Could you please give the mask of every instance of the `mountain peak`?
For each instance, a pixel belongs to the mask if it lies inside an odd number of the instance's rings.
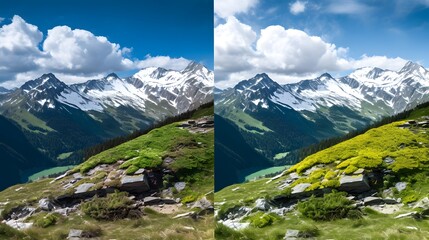
[[[277,87],[278,84],[274,81],[265,73],[259,73],[261,74],[256,74],[253,78],[239,82],[239,83],[233,88],[242,90],[244,89],[249,88],[255,89],[254,88],[262,89],[260,88],[268,88]]]
[[[43,74],[40,78],[55,78],[56,80],[56,76],[52,73],[45,73],[47,74]]]
[[[26,90],[31,90],[37,88],[48,88],[52,87],[56,89],[57,88],[63,88],[67,86],[66,84],[62,82],[52,73],[46,73],[48,74],[44,74],[40,77],[34,80],[31,80],[27,82],[21,86],[21,89]]]
[[[256,74],[254,78],[258,78],[269,79],[271,80],[267,74],[265,73],[258,73],[260,74]]]
[[[105,78],[108,80],[114,79],[118,79],[120,78],[116,75],[118,74],[112,73],[108,74]]]
[[[201,64],[194,61],[190,61],[190,62],[184,70],[183,70],[184,72],[193,71],[199,70],[204,68],[205,67]]]
[[[168,70],[164,68],[160,67],[158,67],[149,75],[153,78],[158,79],[164,76],[167,71],[168,73]]]
[[[320,75],[318,79],[322,80],[329,79],[333,79],[333,77],[328,73],[327,72],[323,73],[321,76]]]
[[[8,89],[0,86],[0,94],[2,94],[11,92],[12,91]]]
[[[421,68],[423,68],[420,64],[410,61],[409,60],[399,72],[400,72],[400,73],[413,71],[418,70]]]

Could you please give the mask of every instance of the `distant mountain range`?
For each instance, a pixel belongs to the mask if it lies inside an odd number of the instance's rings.
[[[84,83],[68,85],[61,81],[52,73],[45,74],[38,78],[27,82],[19,88],[11,91],[3,89],[0,95],[0,114],[7,118],[22,128],[26,136],[33,145],[52,159],[64,164],[77,161],[73,156],[76,151],[101,142],[105,139],[127,134],[135,130],[147,128],[155,122],[196,108],[202,104],[213,101],[213,72],[200,64],[191,62],[184,70],[178,71],[152,67],[143,69],[130,77],[122,78],[113,73],[101,79],[90,80]]]
[[[233,122],[248,144],[277,165],[294,162],[290,162],[297,159],[289,157],[301,148],[331,137],[343,135],[352,130],[361,129],[380,118],[398,113],[429,100],[429,71],[417,63],[409,62],[399,71],[394,71],[368,67],[358,69],[345,77],[335,78],[326,73],[315,79],[304,80],[297,83],[282,85],[274,81],[266,74],[259,74],[250,79],[239,82],[235,87],[222,90],[216,89],[215,94],[216,114]]]

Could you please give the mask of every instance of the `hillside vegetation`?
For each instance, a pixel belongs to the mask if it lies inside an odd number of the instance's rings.
[[[218,224],[215,231],[218,239],[274,239],[291,238],[344,239],[344,235],[349,239],[429,239],[429,128],[428,119],[429,107],[424,107],[407,114],[408,120],[402,120],[371,129],[362,134],[321,151],[307,157],[278,176],[230,186],[216,193],[215,199]]]
[[[93,237],[99,239],[213,239],[213,218],[212,211],[214,176],[214,134],[212,120],[213,108],[201,110],[193,114],[193,120],[178,122],[154,129],[146,134],[95,155],[65,174],[54,179],[50,178],[43,179],[26,184],[17,185],[0,192],[0,209],[3,222],[0,226],[0,239],[64,239],[68,236],[79,233],[81,237]]]

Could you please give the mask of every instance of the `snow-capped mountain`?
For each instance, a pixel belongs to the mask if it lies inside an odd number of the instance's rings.
[[[12,91],[3,87],[0,87],[0,94],[5,94],[10,92]]]
[[[51,108],[55,108],[55,103],[60,103],[85,111],[93,111],[102,112],[107,111],[112,108],[122,107],[129,107],[141,112],[145,112],[147,116],[156,119],[160,119],[172,115],[181,113],[197,107],[202,104],[213,100],[213,73],[202,65],[192,61],[184,70],[180,71],[168,70],[161,68],[145,68],[128,78],[122,79],[113,73],[101,79],[87,81],[86,83],[74,84],[69,86],[59,80],[52,74],[45,74],[39,78],[25,83],[19,90],[20,94],[12,94],[8,100],[4,101],[2,105],[10,105],[19,97],[26,96],[28,110],[33,109],[37,111],[42,111],[44,107]]]
[[[158,121],[196,108],[205,103],[213,101],[213,73],[202,65],[192,61],[186,68],[181,71],[169,70],[161,68],[145,68],[130,77],[122,78],[112,73],[101,79],[90,80],[84,83],[68,85],[61,81],[53,73],[45,74],[38,78],[27,82],[19,88],[9,93],[0,95],[0,114],[14,121],[24,129],[36,143],[39,148],[47,152],[54,152],[51,157],[86,147],[104,139],[126,134],[139,129],[144,129]],[[55,140],[59,140],[54,149],[44,149],[43,142]],[[62,138],[65,134],[69,138]]]
[[[289,132],[294,132],[301,137],[306,136],[312,138],[306,142],[298,139],[286,139],[282,136],[275,136],[279,144],[272,143],[273,150],[265,156],[272,158],[275,154],[288,152],[296,147],[302,147],[329,137],[341,135],[350,131],[362,128],[383,117],[393,115],[424,102],[429,101],[429,71],[417,63],[409,62],[399,71],[384,70],[379,68],[366,67],[358,69],[346,76],[338,78],[334,78],[326,72],[317,78],[284,85],[280,85],[271,79],[265,74],[259,74],[248,80],[241,81],[233,88],[224,90],[216,96],[216,113],[235,122],[255,149],[264,149],[266,136],[279,135],[276,133],[286,128]],[[301,124],[293,124],[297,121]]]

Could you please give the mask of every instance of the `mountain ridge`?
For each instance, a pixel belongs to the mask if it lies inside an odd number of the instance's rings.
[[[20,87],[8,93],[0,94],[0,114],[13,121],[22,128],[26,135],[35,146],[48,153],[51,159],[56,159],[59,154],[73,152],[85,148],[110,138],[128,134],[136,130],[146,129],[153,124],[171,116],[175,116],[196,108],[206,103],[213,101],[213,72],[198,63],[192,62],[181,71],[152,69],[153,76],[119,78],[117,74],[111,73],[100,79],[94,79],[81,83],[67,85],[51,73],[44,74],[40,77],[26,82]],[[63,164],[72,164],[78,160],[77,154],[72,156]],[[169,84],[163,84],[163,77],[168,75]],[[62,138],[62,134],[70,137],[70,139]],[[155,81],[159,81],[154,85],[150,85]]]
[[[299,160],[299,150],[328,138],[342,136],[352,131],[358,131],[386,116],[391,116],[404,111],[429,100],[429,72],[419,64],[408,62],[400,71],[394,71],[368,67],[358,69],[346,76],[335,78],[328,73],[324,73],[313,79],[308,79],[295,83],[280,85],[266,74],[258,74],[247,80],[241,81],[232,88],[217,90],[215,94],[216,114],[231,121],[236,125],[248,144],[272,161],[273,165],[283,165],[292,164]],[[278,154],[285,156],[279,160],[275,160]]]

